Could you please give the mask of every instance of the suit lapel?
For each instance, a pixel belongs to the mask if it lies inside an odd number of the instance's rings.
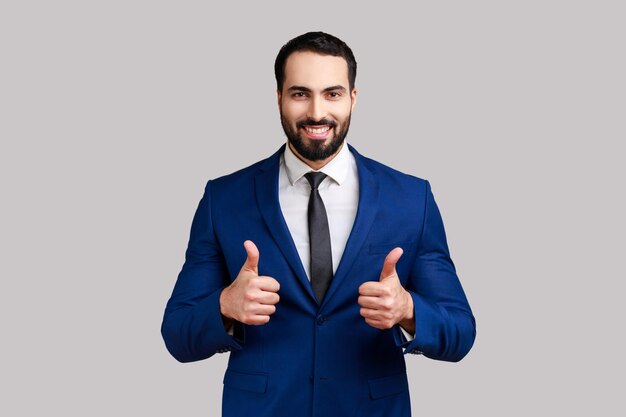
[[[255,189],[257,204],[264,220],[274,240],[297,277],[305,291],[314,303],[317,303],[309,281],[290,233],[281,211],[278,192],[278,178],[280,166],[280,158],[284,150],[284,144],[279,150],[262,164],[259,173],[255,179]],[[378,210],[379,198],[379,184],[368,163],[352,146],[348,145],[356,160],[359,178],[359,201],[356,217],[341,260],[322,304],[326,305],[350,271],[355,261],[359,256]]]
[[[255,177],[255,189],[257,204],[264,220],[275,242],[279,248],[307,293],[315,303],[317,303],[307,276],[287,225],[284,219],[280,206],[278,190],[278,180],[280,165],[280,158],[284,150],[284,145],[261,166],[259,174]]]
[[[355,261],[359,256],[367,237],[368,233],[372,226],[378,209],[379,199],[379,184],[367,162],[353,147],[349,145],[349,149],[354,154],[357,165],[359,180],[359,199],[358,208],[355,220],[343,254],[330,286],[324,298],[322,305],[325,305],[334,294],[341,283],[346,277]]]

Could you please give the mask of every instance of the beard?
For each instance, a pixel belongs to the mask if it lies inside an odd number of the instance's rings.
[[[348,132],[351,118],[351,114],[344,120],[339,131],[336,130],[337,126],[336,122],[326,119],[315,121],[311,119],[307,119],[296,122],[296,131],[292,128],[290,123],[285,118],[281,110],[280,114],[282,127],[290,143],[300,156],[310,161],[317,161],[324,160],[335,154],[342,145]],[[327,125],[333,130],[333,137],[329,143],[325,143],[325,141],[312,141],[305,143],[299,131],[302,127],[306,126]]]

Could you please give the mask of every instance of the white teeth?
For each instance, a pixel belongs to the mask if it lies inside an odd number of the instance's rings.
[[[319,128],[305,127],[306,130],[311,133],[316,134],[320,134],[325,132],[329,130],[330,128],[329,126],[326,126]]]

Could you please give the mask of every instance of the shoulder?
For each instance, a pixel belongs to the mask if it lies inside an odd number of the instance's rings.
[[[235,189],[245,189],[246,185],[251,185],[254,183],[254,179],[260,174],[269,170],[278,169],[280,162],[280,157],[285,149],[283,145],[279,150],[267,158],[231,173],[209,180],[207,186],[211,186],[212,190],[218,190],[231,191]]]
[[[398,187],[401,189],[425,191],[429,185],[428,180],[409,174],[405,173],[373,159],[367,157],[360,154],[351,146],[350,149],[354,156],[359,169],[366,169],[373,175],[380,184],[394,188]]]

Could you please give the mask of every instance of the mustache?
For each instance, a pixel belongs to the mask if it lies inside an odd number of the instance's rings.
[[[305,126],[312,126],[327,125],[331,127],[332,128],[336,127],[336,122],[326,119],[322,119],[318,121],[317,121],[310,119],[304,119],[306,120],[301,120],[296,123],[296,128],[301,128]]]

